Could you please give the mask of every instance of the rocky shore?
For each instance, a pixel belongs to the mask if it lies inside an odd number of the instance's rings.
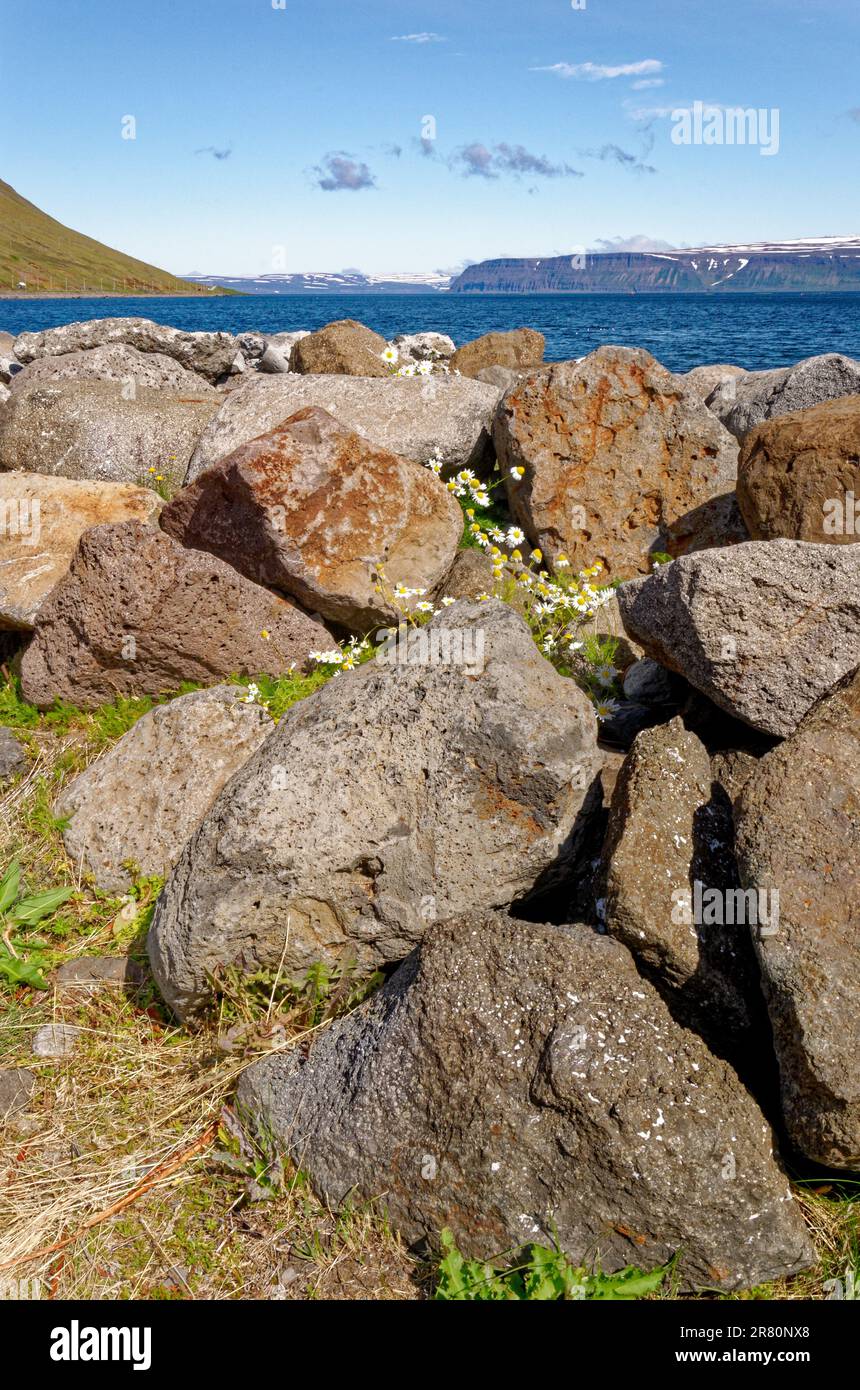
[[[712,363],[675,376],[644,350],[607,345],[581,359],[546,365],[542,335],[524,327],[460,346],[432,331],[387,341],[352,320],[304,334],[188,333],[140,319],[106,319],[0,338],[0,641],[23,700],[43,711],[149,696],[158,702],[56,797],[67,853],[85,879],[106,892],[128,891],[137,871],[166,878],[149,931],[148,962],[163,1005],[188,1029],[218,996],[221,980],[346,967],[383,981],[358,1007],[308,1038],[250,1064],[239,1081],[235,1110],[248,1133],[267,1133],[329,1204],[380,1197],[405,1241],[436,1243],[446,1227],[464,1253],[479,1258],[555,1238],[575,1264],[652,1269],[675,1259],[681,1288],[745,1289],[806,1270],[816,1255],[787,1177],[787,1164],[847,1175],[860,1169],[860,810],[860,363],[833,353],[763,373]],[[303,696],[281,710],[271,691],[298,682]],[[28,773],[12,756],[6,786]]]

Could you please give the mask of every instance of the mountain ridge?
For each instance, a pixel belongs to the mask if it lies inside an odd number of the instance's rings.
[[[860,237],[829,237],[784,241],[636,252],[590,252],[583,250],[562,257],[490,259],[468,267],[451,283],[450,293],[622,293],[843,292],[860,291]]]

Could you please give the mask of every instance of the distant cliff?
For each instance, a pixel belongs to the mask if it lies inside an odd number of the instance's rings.
[[[469,267],[451,283],[450,293],[627,293],[835,292],[860,291],[860,238],[830,238],[821,240],[691,249],[644,253],[586,253],[547,258],[488,260]]]

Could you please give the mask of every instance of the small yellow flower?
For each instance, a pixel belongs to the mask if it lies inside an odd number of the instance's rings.
[[[531,561],[538,564],[542,561],[543,558],[541,549],[536,549],[532,551],[531,557]]]
[[[162,474],[156,474],[155,479],[157,481],[163,481],[164,479]]]
[[[516,562],[520,562],[522,559],[522,555],[519,549],[514,549],[511,553],[510,559]]]
[[[261,631],[261,636],[264,640],[269,641],[271,634],[266,628]]]
[[[154,466],[151,466],[148,470],[149,473],[155,473],[155,471],[156,471]]]

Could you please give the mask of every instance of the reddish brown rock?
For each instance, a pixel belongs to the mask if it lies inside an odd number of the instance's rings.
[[[459,371],[462,375],[475,378],[481,370],[496,367],[514,369],[538,367],[543,363],[545,344],[544,334],[528,328],[521,328],[508,332],[490,332],[464,345],[455,352],[449,363],[451,371]]]
[[[151,489],[107,482],[74,480],[35,473],[7,472],[0,475],[0,628],[30,630],[46,597],[67,570],[82,533],[93,526],[135,519],[155,525],[163,500]]]
[[[819,543],[848,544],[860,542],[860,396],[848,396],[770,419],[756,427],[744,439],[740,454],[737,492],[739,505],[753,539],[786,538]]]
[[[342,426],[325,410],[311,406],[296,413],[276,429],[239,447],[178,494],[161,515],[162,528],[183,544],[218,555],[253,580],[296,596],[308,610],[362,632],[398,618],[389,596],[396,583],[432,591],[444,579],[453,562],[462,532],[462,513],[458,503],[429,469],[374,445],[358,433]],[[376,592],[381,567],[385,575],[384,592]]]
[[[379,377],[390,375],[390,369],[381,357],[387,345],[385,339],[357,321],[347,319],[333,322],[301,339],[293,345],[290,358],[290,371],[302,373]]]
[[[211,684],[231,675],[280,675],[294,663],[303,666],[311,649],[332,645],[326,629],[284,600],[244,578],[221,560],[194,550],[185,550],[160,530],[136,522],[94,527],[82,536],[68,572],[41,608],[34,637],[22,660],[22,683],[25,699],[44,709],[58,699],[88,709],[119,697],[175,691],[185,681]]]
[[[504,397],[497,411],[494,434],[513,514],[530,539],[551,560],[564,551],[576,567],[601,560],[610,576],[622,578],[649,571],[649,552],[666,551],[673,555],[745,539],[731,502],[736,478],[737,443],[693,392],[643,350],[607,346],[578,362],[563,362],[531,375]],[[513,467],[525,470],[520,481],[511,474]]]

